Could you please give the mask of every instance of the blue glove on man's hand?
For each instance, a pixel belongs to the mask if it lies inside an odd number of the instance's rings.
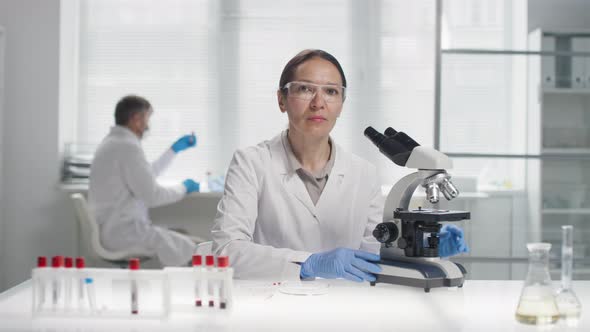
[[[439,233],[439,253],[440,257],[446,257],[469,251],[469,249],[465,241],[464,237],[464,233],[462,229],[454,225],[450,224],[444,224]]]
[[[306,261],[301,264],[301,270],[300,275],[302,279],[315,277],[330,278],[344,278],[350,280],[360,282],[365,281],[375,281],[376,277],[372,274],[381,272],[381,268],[377,265],[369,262],[372,261],[379,261],[380,257],[374,254],[362,251],[345,248],[338,248],[331,251],[320,253],[312,254]]]
[[[200,184],[191,179],[185,179],[187,180],[183,181],[183,185],[185,186],[187,193],[187,194],[193,192],[199,192],[200,188]]]
[[[196,146],[196,141],[197,141],[196,137],[193,132],[193,134],[183,136],[176,141],[172,146],[172,150],[176,153],[189,148],[192,147]]]

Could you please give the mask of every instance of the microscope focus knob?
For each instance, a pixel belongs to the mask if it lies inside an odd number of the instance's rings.
[[[396,224],[392,222],[385,222],[377,225],[372,234],[379,242],[384,243],[388,243],[392,242],[396,240],[399,234],[398,228]]]
[[[397,243],[399,248],[402,249],[404,249],[408,247],[408,243],[406,239],[402,238],[400,238]]]

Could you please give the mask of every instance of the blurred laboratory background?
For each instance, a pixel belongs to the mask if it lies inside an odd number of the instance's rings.
[[[405,132],[421,144],[438,149],[452,157],[455,167],[449,172],[462,195],[442,207],[471,211],[471,220],[462,222],[471,253],[452,259],[467,266],[468,279],[524,279],[527,267],[527,242],[552,242],[550,265],[553,278],[558,280],[562,225],[574,225],[574,279],[590,279],[590,165],[590,0],[306,0],[294,1],[258,0],[147,0],[143,1],[93,0],[0,0],[0,292],[30,277],[31,265],[39,255],[92,256],[71,194],[87,194],[89,169],[94,150],[113,124],[114,105],[122,96],[132,93],[146,97],[154,107],[150,133],[143,143],[148,159],[157,158],[180,134],[196,132],[199,146],[192,153],[181,156],[163,176],[162,181],[178,181],[191,177],[203,183],[203,190],[178,203],[150,211],[154,223],[187,229],[190,233],[207,239],[221,193],[207,190],[208,179],[223,176],[235,150],[275,136],[287,126],[287,117],[278,110],[276,93],[284,64],[302,49],[317,48],[328,51],[341,61],[349,83],[344,110],[332,134],[338,145],[376,164],[385,194],[396,181],[413,170],[398,167],[378,152],[362,134],[367,125],[382,131],[389,126]]]

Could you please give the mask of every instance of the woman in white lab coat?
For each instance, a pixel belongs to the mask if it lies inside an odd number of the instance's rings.
[[[346,79],[340,64],[332,55],[320,50],[305,50],[294,57],[284,68],[277,93],[279,110],[288,116],[289,128],[270,140],[235,152],[227,174],[224,194],[220,202],[212,233],[214,254],[229,254],[236,277],[282,280],[319,277],[330,278],[344,278],[357,281],[372,280],[381,269],[373,262],[378,261],[379,244],[372,236],[373,228],[381,221],[383,201],[375,167],[368,162],[341,149],[329,135],[343,109],[346,93]]]

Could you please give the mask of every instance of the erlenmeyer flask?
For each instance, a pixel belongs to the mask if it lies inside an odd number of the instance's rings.
[[[519,322],[529,324],[551,324],[557,322],[559,318],[559,311],[555,299],[548,267],[549,261],[549,251],[551,247],[551,243],[528,243],[527,247],[529,251],[529,267],[527,277],[521,294],[516,312],[516,318]]]
[[[569,225],[564,225],[562,228],[562,238],[561,281],[561,288],[557,291],[556,300],[561,317],[569,324],[575,325],[581,314],[581,305],[573,290],[571,285],[573,273],[573,226]]]

